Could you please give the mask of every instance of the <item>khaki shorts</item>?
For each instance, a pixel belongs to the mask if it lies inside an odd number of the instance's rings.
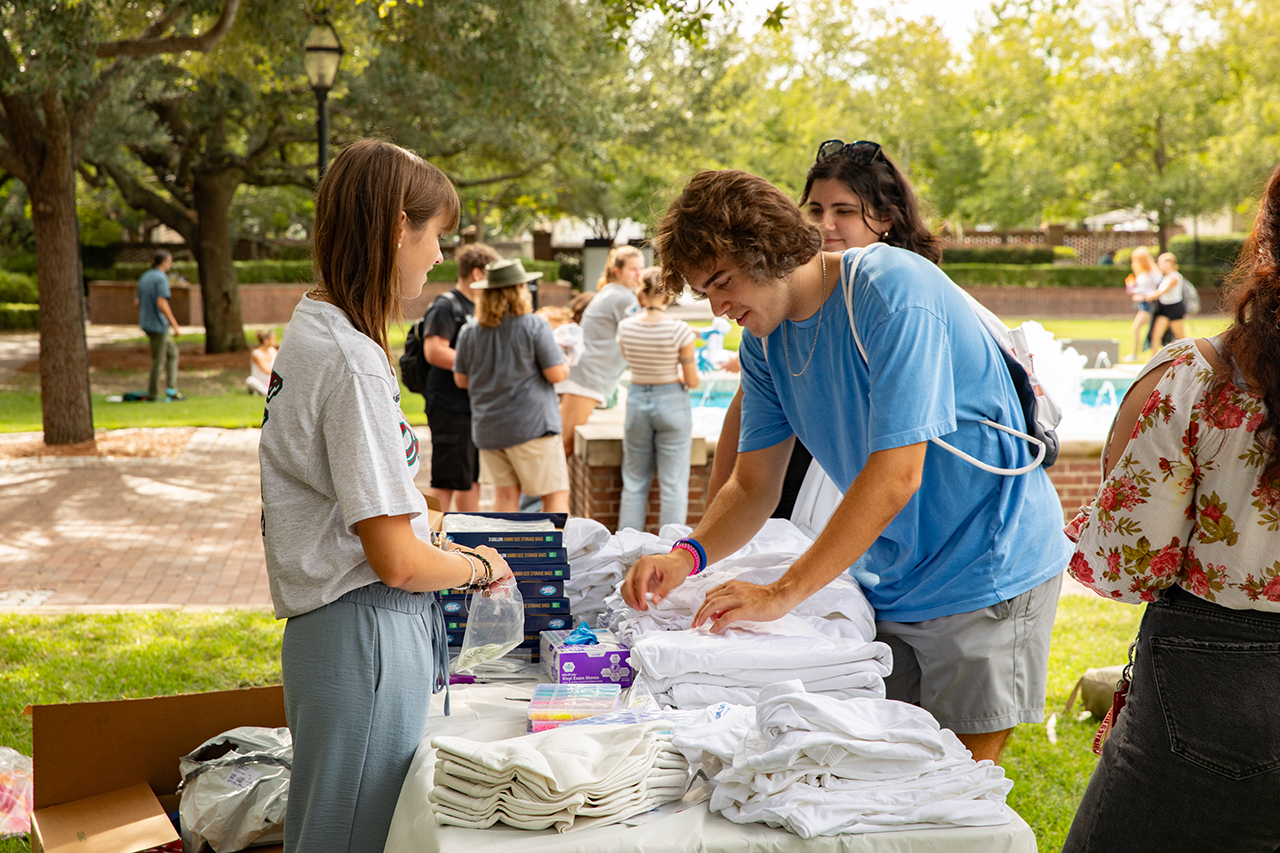
[[[933,714],[940,724],[958,733],[974,734],[1001,731],[1022,723],[1043,723],[1050,641],[1062,578],[1060,574],[1013,598],[980,610],[913,623],[876,622],[878,640],[891,646],[894,669],[886,680],[887,698],[919,705]]]
[[[559,434],[545,436],[507,448],[495,450],[480,449],[480,482],[497,486],[519,486],[523,494],[534,496],[543,496],[569,490],[569,479],[562,441]]]

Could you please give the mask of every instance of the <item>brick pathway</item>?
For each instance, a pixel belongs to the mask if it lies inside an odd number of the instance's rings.
[[[21,612],[102,611],[160,609],[270,608],[271,603],[259,528],[260,490],[257,454],[258,430],[197,429],[181,455],[171,460],[60,458],[0,462],[0,609]]]

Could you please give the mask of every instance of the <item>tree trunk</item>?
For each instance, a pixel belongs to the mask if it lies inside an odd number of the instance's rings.
[[[47,136],[43,162],[27,187],[31,202],[36,245],[39,296],[40,384],[44,440],[47,445],[73,444],[94,439],[85,327],[85,305],[79,266],[75,173],[70,139],[51,133]]]
[[[194,182],[194,197],[199,226],[198,244],[194,247],[200,273],[206,335],[206,353],[218,353],[247,350],[242,311],[234,265],[229,225],[229,214],[233,197],[241,179],[237,171],[208,175],[197,175]]]

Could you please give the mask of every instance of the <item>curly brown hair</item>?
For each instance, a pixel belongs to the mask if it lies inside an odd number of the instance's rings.
[[[1261,481],[1274,487],[1280,486],[1280,166],[1271,175],[1264,190],[1253,228],[1240,253],[1238,263],[1229,277],[1225,295],[1234,310],[1234,322],[1222,335],[1228,366],[1215,377],[1218,383],[1225,382],[1231,375],[1230,364],[1238,365],[1264,400],[1266,415],[1255,433],[1260,437],[1269,436],[1270,447]]]
[[[482,326],[488,328],[496,328],[508,317],[532,313],[532,303],[528,288],[523,284],[480,291],[476,304],[475,313],[477,322]]]
[[[821,249],[821,233],[787,195],[764,179],[740,170],[703,171],[694,175],[657,225],[654,247],[662,265],[661,286],[675,297],[684,291],[686,275],[691,272],[711,272],[717,264],[726,261],[758,282],[782,279],[811,259]]]

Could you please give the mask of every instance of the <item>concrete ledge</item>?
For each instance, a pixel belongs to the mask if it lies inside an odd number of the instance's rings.
[[[621,467],[623,459],[623,428],[615,423],[603,423],[597,424],[587,423],[576,427],[574,438],[574,455],[583,460],[588,467]],[[694,434],[692,438],[690,461],[691,466],[706,465],[712,454],[708,447],[708,441],[704,436]]]

